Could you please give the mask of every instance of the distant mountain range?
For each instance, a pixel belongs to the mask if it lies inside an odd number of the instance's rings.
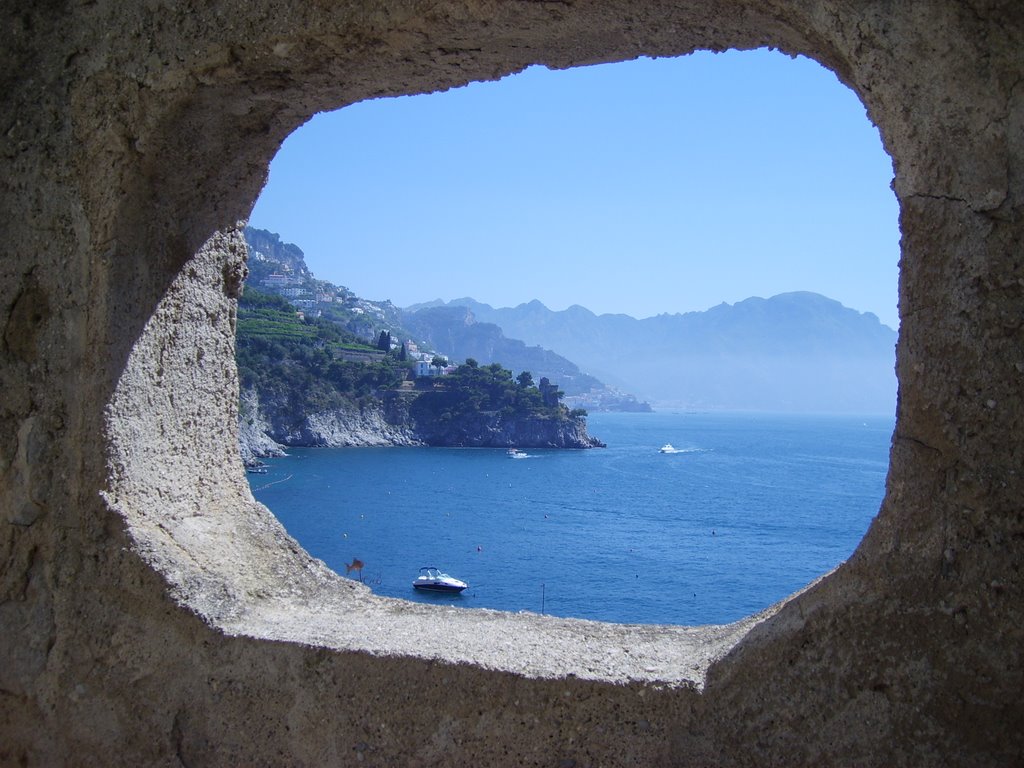
[[[430,302],[405,309],[408,317],[439,307],[465,307],[479,323],[494,323],[510,338],[552,350],[572,361],[584,371],[662,407],[814,412],[894,413],[896,396],[895,359],[896,332],[870,313],[860,313],[824,296],[805,291],[720,305],[706,311],[661,315],[641,320],[618,314],[597,315],[578,305],[556,312],[535,301],[499,310],[470,298]]]
[[[470,356],[485,364],[497,362],[516,372],[525,371],[558,383],[568,396],[588,398],[575,404],[591,409],[636,410],[645,406],[636,397],[662,408],[722,409],[803,412],[893,413],[896,399],[895,354],[896,332],[869,313],[861,313],[815,293],[799,292],[720,305],[706,311],[663,315],[640,320],[621,314],[596,315],[580,305],[554,312],[538,301],[498,309],[470,298],[431,302],[400,310],[388,301],[370,303],[344,288],[316,279],[307,268],[300,248],[283,242],[275,233],[246,228],[250,252],[250,284],[285,294],[296,307],[335,323],[371,343],[383,329],[399,339],[412,339],[458,362]]]

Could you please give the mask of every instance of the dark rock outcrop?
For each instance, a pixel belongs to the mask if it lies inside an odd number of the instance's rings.
[[[550,418],[533,416],[508,418],[501,412],[478,412],[474,417],[452,421],[415,419],[410,412],[410,403],[418,395],[411,393],[387,392],[373,402],[296,415],[275,401],[261,402],[255,390],[247,390],[243,395],[239,423],[239,442],[243,461],[249,464],[258,459],[281,455],[285,447],[349,447],[426,445],[438,447],[508,447],[580,449],[604,447],[604,443],[588,434],[585,420],[581,417]]]
[[[425,443],[432,446],[481,447],[563,448],[578,449],[605,447],[604,443],[588,434],[585,421],[581,418],[551,418],[534,416],[528,417],[504,418],[501,412],[478,412],[474,417],[444,424],[435,422],[417,424],[416,435]]]
[[[247,390],[243,398],[245,409],[240,418],[240,446],[244,460],[280,455],[284,447],[335,447],[410,446],[423,444],[411,428],[406,411],[394,404],[394,398],[364,404],[352,403],[347,406],[298,414],[274,401],[262,402],[255,390]]]

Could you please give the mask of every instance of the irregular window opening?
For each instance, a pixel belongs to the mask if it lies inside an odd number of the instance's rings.
[[[657,362],[596,354],[583,369],[631,395],[624,367],[645,369],[660,414],[590,414],[589,430],[612,446],[593,455],[534,449],[531,462],[508,462],[502,450],[405,449],[328,452],[289,448],[291,456],[250,475],[252,488],[305,547],[335,570],[368,583],[377,594],[415,599],[411,582],[422,565],[441,565],[471,583],[456,604],[635,623],[724,624],[763,609],[840,563],[860,541],[883,496],[895,391],[891,341],[881,358],[870,351],[886,344],[882,323],[855,311],[797,294],[782,308],[748,298],[877,281],[888,269],[894,325],[897,246],[896,203],[887,189],[871,200],[862,175],[851,173],[848,137],[826,135],[812,105],[791,106],[790,127],[809,122],[819,147],[800,137],[801,159],[777,165],[769,103],[780,91],[761,93],[709,130],[733,132],[727,142],[680,137],[685,122],[665,105],[688,98],[683,88],[659,98],[660,120],[630,116],[635,132],[617,143],[607,139],[574,158],[568,150],[603,120],[593,113],[571,127],[560,113],[543,116],[548,132],[532,144],[550,176],[518,159],[503,172],[470,177],[467,165],[488,168],[487,155],[517,145],[531,110],[520,104],[497,127],[476,121],[458,144],[464,166],[445,155],[438,106],[390,123],[394,134],[337,137],[340,150],[329,187],[311,177],[309,162],[281,162],[297,151],[287,141],[251,221],[307,249],[312,273],[345,290],[320,292],[296,261],[264,274],[288,248],[267,233],[255,235],[252,285],[291,304],[243,307],[238,328],[255,332],[239,345],[243,427],[278,425],[271,434],[286,446],[412,441],[372,404],[377,388],[403,388],[380,359],[362,380],[351,371],[369,351],[347,335],[327,339],[314,330],[345,314],[349,330],[373,346],[383,331],[394,335],[379,352],[409,355],[408,340],[457,361],[464,356],[422,341],[391,305],[470,295],[490,306],[470,305],[479,326],[489,309],[536,300],[563,310],[545,291],[556,285],[605,286],[596,311],[646,313],[614,305],[653,285],[666,290],[658,312],[691,311],[690,285],[710,281],[755,330],[789,311],[790,332],[831,312],[869,328],[858,355],[845,360],[811,349],[760,358],[740,376],[721,372],[731,363],[726,332],[706,313],[702,367],[682,366],[666,385],[653,386]],[[845,415],[769,415],[763,401],[695,398],[691,387],[714,376],[719,394],[750,379],[785,390],[775,401],[810,410],[846,410]],[[342,408],[308,376],[285,377],[265,364],[282,353],[283,336],[264,344],[273,333],[310,337],[307,369],[335,379],[346,403]],[[761,258],[746,264],[762,287],[735,288],[740,262],[730,262],[744,229],[757,231]],[[362,103],[314,121],[302,131],[338,131],[351,115],[357,123],[395,102]],[[500,300],[472,289],[473,277],[492,270],[501,272],[503,287],[524,280],[517,299]],[[411,252],[417,257],[420,288],[403,287],[395,261]],[[892,168],[858,104],[861,131],[874,135],[874,161],[889,175]],[[888,381],[858,380],[857,365],[888,368]],[[303,225],[295,212],[335,223],[324,236]],[[815,393],[831,384],[849,388],[816,408]],[[528,72],[523,78],[581,75],[585,84],[598,68],[563,73]],[[818,66],[768,55],[757,66]],[[477,84],[464,91],[397,102],[444,100],[496,84]],[[295,327],[266,333],[267,324],[291,312]],[[674,226],[677,238],[654,239],[653,221]],[[742,66],[745,54],[708,58],[712,65]],[[665,278],[675,262],[685,263],[693,279]],[[638,351],[665,340],[638,332],[633,342]],[[849,269],[872,262],[863,251],[890,263],[883,269]],[[740,183],[742,169],[760,164],[762,173]],[[875,387],[879,408],[864,407],[867,388]],[[311,406],[317,425],[292,417]],[[724,274],[711,280],[703,270],[710,261]],[[637,255],[661,248],[650,267]],[[627,171],[614,186],[609,180],[616,164]],[[634,62],[608,67],[660,66],[666,62]],[[609,280],[613,265],[624,263],[629,271]],[[786,192],[812,187],[815,200]],[[385,282],[358,283],[372,273],[387,276]],[[857,100],[823,71],[838,94]],[[531,265],[525,253],[542,254],[543,266]],[[413,185],[417,174],[430,182],[425,191]],[[649,199],[639,194],[648,185],[659,190]],[[344,252],[338,267],[323,259]],[[657,451],[669,441],[679,453]],[[598,203],[588,193],[604,188]],[[611,80],[624,89],[636,82]]]

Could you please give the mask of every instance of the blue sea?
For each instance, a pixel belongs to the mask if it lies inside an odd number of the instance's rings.
[[[883,495],[893,421],[892,417],[812,416],[661,412],[650,414],[591,414],[587,429],[609,446],[592,450],[527,450],[527,458],[514,459],[497,449],[396,448],[292,449],[288,457],[268,460],[269,473],[249,476],[255,497],[269,507],[304,548],[343,575],[354,557],[365,563],[360,578],[378,594],[411,600],[631,623],[703,624],[732,622],[773,604],[849,558],[878,511]],[[419,594],[410,586],[421,566],[435,566],[471,584],[460,596]],[[658,452],[668,442],[676,453]]]

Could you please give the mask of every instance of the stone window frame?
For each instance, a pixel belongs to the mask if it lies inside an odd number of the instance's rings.
[[[312,763],[335,748],[319,725],[326,717],[361,756],[370,749],[439,762],[448,748],[508,761],[556,743],[569,753],[584,739],[591,760],[711,763],[997,763],[1021,752],[1019,562],[1022,437],[1019,340],[1022,147],[1022,20],[1012,4],[803,2],[565,2],[284,4],[258,0],[229,18],[220,3],[178,15],[166,8],[98,3],[58,10],[38,6],[12,18],[9,89],[2,97],[17,117],[4,132],[5,197],[18,203],[5,282],[4,382],[12,382],[4,463],[8,523],[5,616],[14,616],[5,656],[25,661],[8,668],[3,714],[24,753],[97,755],[180,758],[279,754],[283,744]],[[552,619],[517,636],[515,617],[475,615],[473,626],[449,625],[469,650],[453,654],[408,636],[449,616],[366,595],[313,562],[249,496],[233,445],[232,299],[241,272],[238,233],[221,235],[251,208],[277,145],[313,113],[374,97],[426,91],[496,77],[539,62],[553,67],[767,45],[818,60],[858,93],[894,162],[902,230],[897,424],[883,509],[849,562],[731,637],[692,638],[696,656],[638,672],[615,657],[623,642],[643,641],[600,624]],[[317,697],[341,697],[358,674],[385,684],[361,690],[360,707],[382,721],[396,714],[433,752],[393,737],[375,743],[351,706],[326,710]],[[425,719],[401,697],[405,676],[428,682],[430,702],[447,707],[445,723]],[[273,719],[285,708],[296,714],[290,734]],[[109,660],[132,666],[132,678],[104,671]],[[453,737],[457,716],[479,728]],[[686,646],[685,627],[669,643]]]
[[[239,224],[208,239],[176,275],[131,352],[107,412],[111,479],[103,498],[124,518],[141,555],[166,578],[173,597],[225,633],[377,654],[395,654],[469,664],[543,678],[573,677],[611,682],[637,681],[701,689],[710,666],[729,652],[749,632],[794,598],[726,627],[636,627],[558,618],[475,611],[451,611],[374,596],[367,588],[338,577],[304,552],[264,507],[253,501],[235,451],[237,374],[225,362],[233,350],[227,336],[234,323],[234,296],[242,266]],[[238,66],[207,74],[211,94],[247,88],[247,74]],[[749,46],[749,33],[719,32],[714,43],[703,29],[692,33],[713,49],[724,39]],[[638,53],[684,55],[698,46],[680,41],[670,51],[657,44],[643,46]],[[416,85],[405,88],[364,88],[366,97],[421,90]],[[455,85],[470,79],[459,67],[440,78]],[[576,53],[569,62],[557,55],[549,59],[557,66],[586,62],[591,57]],[[849,64],[818,55],[818,60],[844,75]],[[274,56],[287,60],[296,54],[283,43],[273,46]],[[349,100],[328,92],[321,100],[341,108]],[[261,142],[265,169],[273,142]],[[619,48],[602,40],[591,43],[595,50]],[[254,57],[253,67],[268,67],[265,59]],[[518,68],[507,63],[494,75]],[[472,65],[475,57],[468,52],[460,56]],[[229,103],[228,112],[249,113]],[[244,197],[234,195],[237,213]],[[303,90],[316,91],[315,78]],[[504,638],[520,638],[512,648]],[[289,126],[302,119],[290,114]],[[625,57],[602,54],[600,60]]]

